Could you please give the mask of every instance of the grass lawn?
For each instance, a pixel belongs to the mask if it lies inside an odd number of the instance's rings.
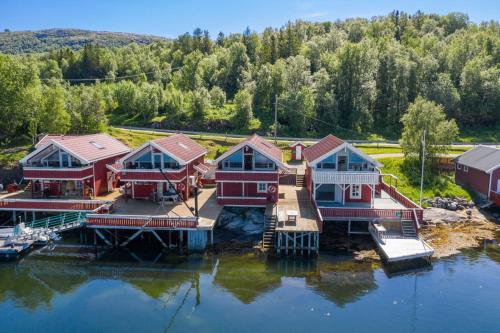
[[[383,173],[395,175],[398,178],[397,183],[397,188],[401,193],[418,203],[420,194],[420,187],[418,181],[412,183],[408,177],[402,171],[403,158],[382,158],[378,160],[384,165],[381,169]],[[437,182],[431,185],[424,185],[423,198],[432,198],[437,196],[442,197],[461,197],[470,200],[471,196],[468,192],[458,185],[454,184],[453,176],[443,175],[442,174],[439,178]],[[386,176],[385,180],[388,184],[390,177]],[[395,183],[394,178],[392,182],[393,186]]]
[[[461,142],[468,143],[489,142],[493,142],[500,143],[500,124],[498,124],[490,127],[469,127],[460,129],[460,136],[459,141]]]
[[[16,166],[21,159],[26,155],[27,155],[31,146],[26,144],[25,146],[21,146],[10,148],[0,149],[0,168],[4,168],[8,169]]]

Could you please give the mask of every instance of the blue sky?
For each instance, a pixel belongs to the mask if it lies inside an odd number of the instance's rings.
[[[0,0],[0,29],[21,30],[36,30],[48,28],[76,28],[105,31],[113,31],[143,33],[170,37],[174,37],[185,32],[191,32],[197,27],[209,30],[213,37],[221,30],[225,33],[241,32],[248,26],[253,30],[260,32],[267,26],[279,27],[289,20],[302,19],[313,21],[323,21],[341,19],[352,17],[369,17],[386,14],[395,9],[403,10],[410,13],[420,10],[429,13],[445,14],[452,11],[459,11],[467,13],[472,21],[477,22],[494,19],[499,21],[500,11],[500,0],[416,0],[412,1],[398,0],[249,0],[242,1],[218,0],[89,0],[82,1],[70,0]]]

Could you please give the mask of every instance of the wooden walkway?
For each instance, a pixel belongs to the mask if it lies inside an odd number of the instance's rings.
[[[277,207],[277,215],[282,214],[286,215],[286,211],[291,210],[296,210],[298,213],[297,222],[293,224],[288,223],[278,222],[276,228],[276,232],[319,232],[318,224],[316,218],[313,208],[308,198],[307,189],[304,187],[299,188],[291,185],[279,185],[280,198]]]
[[[319,233],[320,229],[312,206],[308,198],[307,189],[303,187],[298,187],[291,185],[280,185],[279,192],[280,198],[276,208],[278,219],[275,230],[276,236],[276,251],[277,255],[285,254],[286,255],[309,255],[313,254],[317,255],[319,252]],[[287,211],[297,211],[298,214],[295,222],[281,221],[287,218]]]

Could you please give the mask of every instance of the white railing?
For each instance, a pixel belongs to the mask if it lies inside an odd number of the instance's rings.
[[[315,184],[366,184],[375,185],[379,183],[379,173],[375,172],[348,172],[313,170],[313,180]]]
[[[39,166],[25,165],[27,166],[23,166],[23,170],[26,171],[74,171],[72,172],[79,171],[83,171],[88,170],[93,168],[93,166],[92,165],[79,167],[71,167],[67,166],[61,167],[57,166],[53,167],[49,167],[43,166],[37,167]]]

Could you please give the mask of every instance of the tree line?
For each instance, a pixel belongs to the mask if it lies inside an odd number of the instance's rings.
[[[390,138],[399,138],[404,129],[402,119],[413,102],[430,101],[442,109],[446,118],[455,120],[459,127],[497,125],[500,119],[500,27],[497,21],[472,24],[464,13],[452,13],[442,16],[418,12],[412,15],[395,11],[386,16],[318,23],[300,21],[290,22],[278,29],[267,28],[260,34],[247,28],[242,34],[219,34],[214,38],[200,28],[174,39],[146,45],[133,44],[117,48],[106,48],[90,43],[78,52],[67,48],[45,53],[17,55],[0,55],[0,141],[26,132],[32,136],[42,132],[65,133],[84,133],[100,131],[108,123],[164,126],[168,128],[242,132],[257,131],[266,133],[273,132],[274,108],[277,104],[280,135],[303,136],[322,136],[330,132],[350,139],[375,134]]]

